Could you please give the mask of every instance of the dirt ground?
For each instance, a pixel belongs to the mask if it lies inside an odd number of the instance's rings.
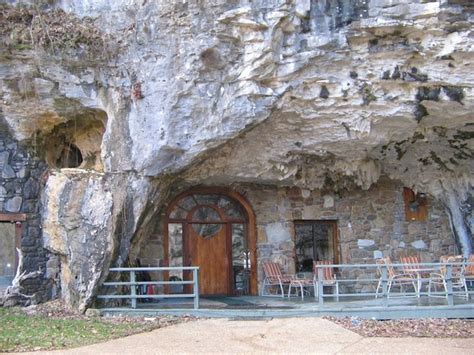
[[[198,320],[174,325],[148,332],[89,346],[64,351],[38,352],[33,354],[174,354],[178,353],[197,354],[270,354],[294,353],[349,354],[398,354],[402,353],[417,354],[473,354],[474,338],[422,338],[406,337],[398,338],[376,337],[364,337],[326,319],[318,318],[278,318],[280,319],[254,320],[211,319]]]

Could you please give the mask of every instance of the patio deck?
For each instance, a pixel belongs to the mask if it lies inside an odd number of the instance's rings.
[[[471,300],[457,300],[456,305],[448,306],[445,299],[424,297],[420,298],[412,297],[388,299],[388,305],[384,305],[383,299],[363,299],[337,302],[329,299],[321,306],[311,297],[306,297],[304,301],[299,298],[286,298],[251,296],[241,296],[237,297],[218,297],[200,298],[200,309],[193,309],[193,301],[183,299],[168,299],[147,303],[138,303],[136,309],[128,308],[101,308],[101,314],[108,315],[133,314],[143,316],[152,316],[168,314],[173,315],[190,315],[200,317],[243,318],[288,317],[313,317],[325,316],[348,317],[352,316],[369,319],[435,318],[474,318],[474,305]]]
[[[353,316],[362,318],[383,319],[422,318],[474,318],[474,281],[468,281],[468,290],[454,289],[455,276],[451,271],[461,263],[420,263],[419,266],[434,268],[428,270],[437,270],[446,267],[446,289],[439,291],[434,290],[430,293],[426,284],[430,279],[423,276],[426,269],[418,269],[418,278],[409,278],[413,291],[406,291],[400,286],[398,291],[390,290],[389,283],[394,281],[388,275],[388,267],[405,267],[407,264],[393,264],[381,266],[376,264],[342,265],[319,265],[317,281],[319,291],[316,298],[308,293],[304,298],[298,297],[254,296],[222,297],[199,297],[198,267],[115,268],[110,271],[130,273],[129,281],[104,282],[106,286],[120,290],[120,293],[99,295],[97,299],[105,301],[104,307],[100,309],[103,314],[110,315],[125,314],[148,315],[170,314],[177,315],[190,315],[204,317],[246,318],[265,317],[323,316],[327,315],[340,317]],[[371,270],[378,268],[380,276],[367,276],[363,278],[338,278],[338,282],[348,286],[339,293],[339,300],[331,293],[324,292],[322,272],[322,268],[334,268],[350,270],[359,269]],[[182,281],[153,281],[137,282],[135,273],[145,270],[163,272],[171,269],[192,270],[193,274],[192,280]],[[192,292],[181,294],[154,293],[148,294],[139,293],[137,287],[165,286],[188,285],[192,286]],[[368,292],[354,290],[354,285],[363,286],[372,285]],[[308,292],[317,292],[309,288]],[[375,287],[378,283],[380,287]]]

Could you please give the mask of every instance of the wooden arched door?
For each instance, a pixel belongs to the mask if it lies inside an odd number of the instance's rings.
[[[253,212],[250,211],[251,219],[246,208],[237,200],[218,190],[209,190],[194,190],[178,196],[168,209],[165,238],[165,252],[167,264],[177,266],[181,261],[184,266],[199,266],[199,272],[200,294],[205,295],[225,295],[256,294],[256,274],[251,265],[256,265],[255,254],[255,237]],[[170,240],[175,234],[168,235],[169,227],[180,225],[181,237],[178,241]],[[174,260],[168,249],[168,245],[173,245],[175,255],[179,255],[179,261]],[[176,252],[177,244],[182,246],[182,255]]]
[[[195,265],[200,267],[199,276],[200,292],[204,295],[227,295],[232,293],[231,288],[231,274],[232,261],[229,254],[231,251],[231,246],[229,242],[229,226],[224,219],[221,210],[205,205],[198,205],[189,212],[184,235],[184,259],[186,265]]]

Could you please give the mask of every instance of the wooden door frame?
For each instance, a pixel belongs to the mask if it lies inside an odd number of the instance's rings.
[[[250,253],[250,261],[251,265],[250,276],[250,285],[249,295],[258,295],[257,266],[257,235],[256,218],[254,210],[248,200],[238,192],[230,188],[224,187],[197,186],[176,195],[166,209],[163,229],[164,266],[169,266],[169,229],[168,227],[169,223],[182,223],[183,233],[183,246],[184,248],[185,230],[188,227],[186,221],[178,222],[170,222],[170,214],[179,202],[184,198],[193,194],[212,194],[223,195],[237,202],[242,208],[246,218],[245,228],[247,239],[247,246]],[[231,229],[232,220],[228,220],[227,233],[228,242],[232,243],[231,238]],[[233,268],[229,267],[232,273],[229,278],[229,284],[233,283]],[[230,262],[232,258],[232,249],[230,246],[229,250],[230,256],[228,255]],[[184,261],[184,249],[183,251],[183,263]]]
[[[312,225],[317,224],[324,224],[333,226],[333,230],[332,237],[334,248],[334,264],[340,264],[340,247],[338,235],[338,223],[337,225],[338,220],[327,220],[329,219],[323,220],[313,219],[311,220],[294,220],[293,223],[295,230],[295,263],[296,261],[296,225],[298,224],[302,225],[303,224],[308,224]],[[314,235],[314,230],[313,233]]]

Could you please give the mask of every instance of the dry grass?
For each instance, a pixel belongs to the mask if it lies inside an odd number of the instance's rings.
[[[107,43],[111,40],[110,36],[105,34],[94,25],[93,19],[85,17],[80,19],[60,9],[55,9],[48,11],[43,11],[38,8],[26,6],[16,7],[5,4],[0,4],[0,37],[6,49],[10,50],[44,49],[55,54],[63,53],[68,51],[96,56],[107,52]]]

